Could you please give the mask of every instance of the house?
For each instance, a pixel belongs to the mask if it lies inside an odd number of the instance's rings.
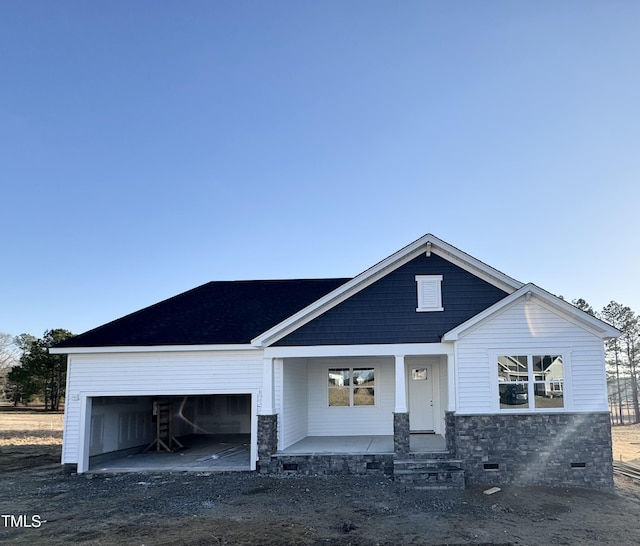
[[[189,450],[179,449],[193,440],[217,442],[214,456],[197,458],[199,466],[221,464],[233,452],[238,469],[272,473],[388,473],[399,479],[439,487],[459,487],[474,483],[536,483],[609,487],[613,484],[610,423],[602,341],[620,335],[616,329],[532,284],[521,283],[428,233],[354,278],[212,282],[65,341],[51,351],[69,356],[62,464],[79,472],[109,467],[124,458],[139,465],[158,457],[175,461],[177,449],[185,462]]]

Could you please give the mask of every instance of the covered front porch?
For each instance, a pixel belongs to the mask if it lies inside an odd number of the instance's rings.
[[[265,350],[263,399],[258,422],[258,451],[261,469],[268,468],[271,457],[280,458],[310,456],[369,456],[400,457],[412,454],[448,454],[446,413],[455,407],[453,356],[451,346],[444,344],[414,344],[407,346],[352,346],[342,347],[278,348],[281,358],[268,356],[271,349]]]
[[[447,488],[454,487],[458,488],[464,485],[464,471],[460,468],[460,463],[447,448],[446,441],[442,435],[434,434],[410,434],[410,452],[398,454],[396,437],[387,435],[363,435],[350,437],[338,436],[307,437],[281,451],[276,452],[270,456],[267,463],[262,458],[258,467],[262,473],[279,474],[325,475],[346,474],[377,474],[389,476],[407,482],[419,481],[423,487]]]

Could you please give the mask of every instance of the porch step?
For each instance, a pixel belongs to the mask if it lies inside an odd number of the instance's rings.
[[[419,458],[415,457],[408,459],[394,460],[394,480],[399,482],[408,484],[420,489],[429,489],[433,490],[446,489],[464,489],[465,485],[464,471],[461,460],[455,459],[429,458]]]
[[[410,452],[402,455],[402,460],[430,460],[434,459],[441,460],[449,460],[453,457],[449,451],[425,452],[421,452],[417,451],[415,452]]]

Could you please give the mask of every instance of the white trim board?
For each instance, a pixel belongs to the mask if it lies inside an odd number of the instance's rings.
[[[442,355],[453,356],[454,348],[452,343],[417,343],[415,344],[381,344],[359,345],[337,345],[303,346],[269,347],[264,349],[264,358],[325,357],[380,356],[411,356]]]
[[[218,344],[214,345],[166,345],[144,346],[125,346],[103,347],[83,347],[53,348],[49,349],[51,354],[83,354],[106,353],[117,353],[166,352],[190,352],[213,351],[259,351],[261,348],[248,344],[233,344],[223,345]]]

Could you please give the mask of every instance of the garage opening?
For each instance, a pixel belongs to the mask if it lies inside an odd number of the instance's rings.
[[[89,470],[93,472],[178,471],[206,471],[249,470],[251,466],[250,456],[251,434],[251,394],[216,394],[214,395],[93,397],[91,401],[90,424]]]

